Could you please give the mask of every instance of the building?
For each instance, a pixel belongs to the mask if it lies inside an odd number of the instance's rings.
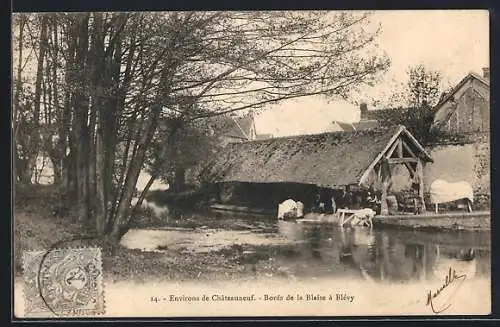
[[[436,159],[436,163],[427,173],[427,178],[430,183],[433,179],[440,178],[450,182],[463,181],[469,182],[473,188],[475,206],[484,209],[489,209],[491,193],[490,181],[490,74],[489,68],[483,68],[482,76],[473,72],[467,74],[449,93],[444,94],[436,107],[434,119],[431,129],[443,132],[444,136],[432,143],[425,146]]]
[[[224,146],[228,144],[254,140],[256,139],[256,133],[254,117],[252,113],[240,117],[233,115],[223,115],[212,119],[213,123],[211,124],[213,133],[219,136]]]
[[[333,121],[327,134],[319,134],[315,136],[300,136],[296,138],[281,138],[258,144],[267,146],[261,149],[262,153],[256,154],[252,150],[255,145],[249,145],[246,161],[241,163],[239,175],[233,182],[242,182],[240,174],[253,174],[245,183],[281,183],[285,180],[291,183],[315,185],[334,176],[338,181],[350,176],[350,172],[358,163],[365,165],[363,151],[370,155],[377,141],[363,138],[371,132],[378,136],[377,131],[386,127],[388,121],[402,124],[412,108],[392,108],[381,110],[369,110],[366,104],[360,104],[360,122],[348,123]],[[430,191],[429,187],[435,180],[443,180],[450,183],[467,181],[472,187],[474,192],[474,210],[490,210],[490,148],[489,133],[490,129],[489,78],[489,68],[484,68],[482,76],[475,73],[469,73],[448,93],[443,95],[434,110],[434,116],[431,131],[435,129],[442,131],[435,140],[424,143],[418,138],[424,150],[433,160],[433,165],[423,165],[423,191],[426,198]],[[391,190],[396,193],[409,190],[413,187],[415,174],[403,165],[394,165],[392,172],[392,181]],[[335,138],[340,141],[351,138],[356,141],[340,151],[338,147],[334,150]],[[314,151],[321,145],[304,141],[316,138],[321,139],[320,135],[331,135],[324,137],[323,147],[330,150]],[[318,171],[318,175],[313,179],[304,176],[312,176],[310,171]],[[270,174],[267,182],[263,173]],[[293,145],[282,140],[290,140]],[[323,152],[324,158],[318,155]],[[281,177],[273,180],[273,176]]]
[[[347,187],[371,188],[382,193],[382,213],[387,213],[387,209],[384,205],[391,177],[391,172],[395,166],[405,167],[409,172],[418,190],[418,195],[423,201],[424,189],[423,170],[427,163],[432,162],[432,158],[404,126],[394,126],[386,128],[356,132],[338,132],[296,136],[232,144],[224,149],[215,160],[208,165],[204,178],[207,183],[220,185],[223,193],[220,199],[229,203],[231,195],[224,195],[225,186],[229,185],[230,193],[237,193],[239,187],[241,196],[254,197],[254,199],[247,199],[249,204],[256,203],[260,205],[265,202],[271,207],[291,196],[305,203],[310,203],[309,195],[314,187],[342,192]]]
[[[380,124],[379,119],[381,118],[376,114],[381,114],[379,113],[383,110],[374,111],[376,110],[368,110],[368,107],[366,103],[361,103],[360,106],[360,121],[353,124],[357,131],[358,130],[364,130],[376,128],[381,125]]]
[[[472,72],[468,74],[449,92],[442,95],[440,100],[434,108],[435,114],[433,123],[431,129],[439,130],[453,134],[470,133],[488,133],[490,129],[490,70],[487,66],[483,71],[482,75]],[[388,121],[387,117],[391,116],[390,120],[399,124],[403,123],[406,115],[411,108],[391,108],[375,110],[369,110],[366,103],[360,104],[360,120],[357,122],[349,123],[334,121],[329,129],[330,132],[341,131],[355,131],[373,129]]]
[[[403,121],[404,116],[408,108],[393,108],[373,110],[369,110],[366,103],[360,103],[360,120],[357,122],[353,122],[351,123],[347,122],[333,121],[328,130],[328,132],[345,131],[350,132],[376,129],[384,124],[380,122],[385,122],[388,121],[384,119],[386,115],[390,115],[393,117],[392,121],[399,122]]]
[[[229,115],[222,115],[209,118],[210,133],[219,137],[222,146],[234,143],[239,143],[248,141],[268,139],[274,136],[271,134],[257,134],[255,124],[255,118],[253,112],[250,112],[243,116]]]
[[[451,133],[489,132],[490,128],[490,75],[489,68],[484,68],[482,76],[472,72],[467,75],[448,93],[443,95],[441,99],[435,108],[436,111],[432,128]]]
[[[490,111],[489,68],[484,68],[482,76],[475,73],[469,73],[448,93],[442,95],[441,99],[436,106],[431,131],[437,132],[435,140],[425,143],[424,147],[434,160],[433,164],[426,167],[424,174],[426,188],[436,180],[443,180],[451,183],[467,181],[472,187],[474,194],[474,204],[475,210],[489,210],[491,193],[490,186]],[[402,189],[407,187],[409,177],[403,169],[394,178],[395,182],[392,186],[396,189]]]

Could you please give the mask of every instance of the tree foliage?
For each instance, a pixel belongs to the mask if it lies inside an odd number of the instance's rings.
[[[428,69],[422,65],[418,65],[413,67],[409,67],[408,71],[409,79],[407,88],[408,96],[408,105],[415,107],[434,107],[438,102],[441,94],[440,83],[441,85],[442,76],[440,72]]]
[[[212,121],[207,119],[194,121],[183,124],[181,128],[164,143],[165,137],[159,137],[155,138],[148,156],[146,162],[148,169],[151,174],[156,174],[164,180],[168,181],[172,191],[182,191],[186,180],[186,173],[190,170],[196,169],[213,159],[222,146],[219,135],[214,133]],[[171,131],[168,122],[163,124],[158,130],[164,133]],[[164,157],[158,158],[157,154],[164,152]]]
[[[443,83],[441,71],[430,69],[420,63],[419,65],[409,66],[406,71],[406,80],[402,81],[393,80],[389,91],[378,95],[376,99],[372,99],[372,105],[376,107],[385,108],[416,107],[421,107],[426,105],[433,108],[439,101],[443,93],[449,91],[451,88]]]
[[[408,81],[402,90],[394,92],[390,97],[385,110],[378,110],[373,113],[376,119],[386,125],[393,125],[400,124],[406,126],[411,133],[420,141],[424,143],[432,142],[435,139],[440,136],[438,131],[431,131],[430,128],[433,122],[435,112],[434,107],[438,103],[443,92],[442,81],[442,76],[440,72],[429,69],[422,65],[411,66],[407,69]]]
[[[229,12],[81,13],[15,14],[13,25],[16,59],[14,69],[14,131],[17,181],[28,183],[27,176],[33,168],[33,159],[40,153],[48,154],[54,167],[55,179],[65,196],[65,201],[74,202],[78,220],[94,226],[97,233],[118,239],[123,227],[127,226],[131,214],[130,205],[139,174],[147,162],[168,162],[185,165],[189,160],[180,160],[179,155],[189,144],[203,139],[199,129],[203,120],[218,115],[266,106],[283,100],[318,94],[330,97],[349,97],[364,85],[373,85],[388,66],[390,61],[375,45],[380,30],[372,27],[367,12]],[[160,173],[154,164],[150,184]],[[146,188],[137,205],[142,201]]]

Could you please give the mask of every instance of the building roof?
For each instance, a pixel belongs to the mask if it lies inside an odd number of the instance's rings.
[[[379,121],[388,122],[392,121],[396,122],[401,121],[405,121],[409,110],[413,110],[415,107],[394,107],[392,108],[386,108],[373,110],[369,110],[364,113],[360,121],[365,121],[373,123],[374,121],[381,122]]]
[[[261,140],[273,138],[273,134],[269,133],[264,133],[260,134],[256,134],[256,138],[257,140]]]
[[[332,123],[328,125],[324,131],[321,131],[325,133],[336,132],[342,132],[343,130],[341,126],[339,125],[337,121],[332,121]]]
[[[352,123],[341,122],[337,121],[336,123],[338,124],[343,131],[350,132],[356,131]]]
[[[444,95],[436,106],[436,108],[438,108],[451,99],[457,92],[461,87],[465,85],[468,81],[472,79],[476,79],[489,88],[490,84],[489,80],[484,78],[478,74],[474,72],[471,72],[465,76],[450,92]]]
[[[399,137],[404,137],[414,149],[414,153],[420,156],[426,161],[432,161],[430,156],[407,130],[404,126],[394,127],[355,132],[339,132],[287,137],[233,144],[225,148],[219,155],[217,159],[208,166],[205,175],[206,180],[213,183],[224,182],[236,182],[269,183],[290,182],[335,187],[356,184],[360,184],[368,171],[380,160],[382,156]]]
[[[381,125],[380,124],[378,120],[361,120],[358,122],[356,122],[352,124],[355,129],[355,130],[359,131],[373,129],[377,128]]]
[[[254,118],[252,114],[248,114],[241,117],[235,117],[227,115],[219,116],[212,118],[213,124],[217,125],[216,129],[216,133],[225,136],[245,140],[249,139],[251,130],[254,123]]]
[[[401,124],[405,121],[408,111],[413,108],[386,108],[382,109],[368,110],[361,112],[360,121],[351,123],[338,121],[333,121],[328,130],[328,132],[345,131],[349,131],[349,132],[375,129],[381,127],[381,121],[385,125],[390,124],[394,125]]]

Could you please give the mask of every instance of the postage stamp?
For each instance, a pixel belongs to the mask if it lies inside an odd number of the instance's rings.
[[[102,273],[102,260],[100,248],[67,248],[41,251],[27,251],[23,252],[25,313],[28,317],[59,316],[93,316],[104,314],[105,310],[104,305]]]

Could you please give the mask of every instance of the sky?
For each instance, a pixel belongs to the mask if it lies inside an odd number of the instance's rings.
[[[377,42],[391,59],[391,66],[381,82],[374,87],[364,90],[368,99],[390,93],[395,83],[404,82],[407,78],[406,71],[409,65],[422,64],[430,69],[442,71],[444,85],[455,85],[468,73],[472,71],[482,74],[482,67],[489,67],[489,27],[488,12],[479,10],[423,10],[419,11],[375,11],[372,20],[381,24],[383,30]],[[256,117],[256,125],[257,133],[270,133],[276,136],[318,133],[326,131],[333,120],[352,122],[359,120],[359,108],[346,101],[326,102],[321,96],[303,98],[293,101],[283,102],[267,109]]]

